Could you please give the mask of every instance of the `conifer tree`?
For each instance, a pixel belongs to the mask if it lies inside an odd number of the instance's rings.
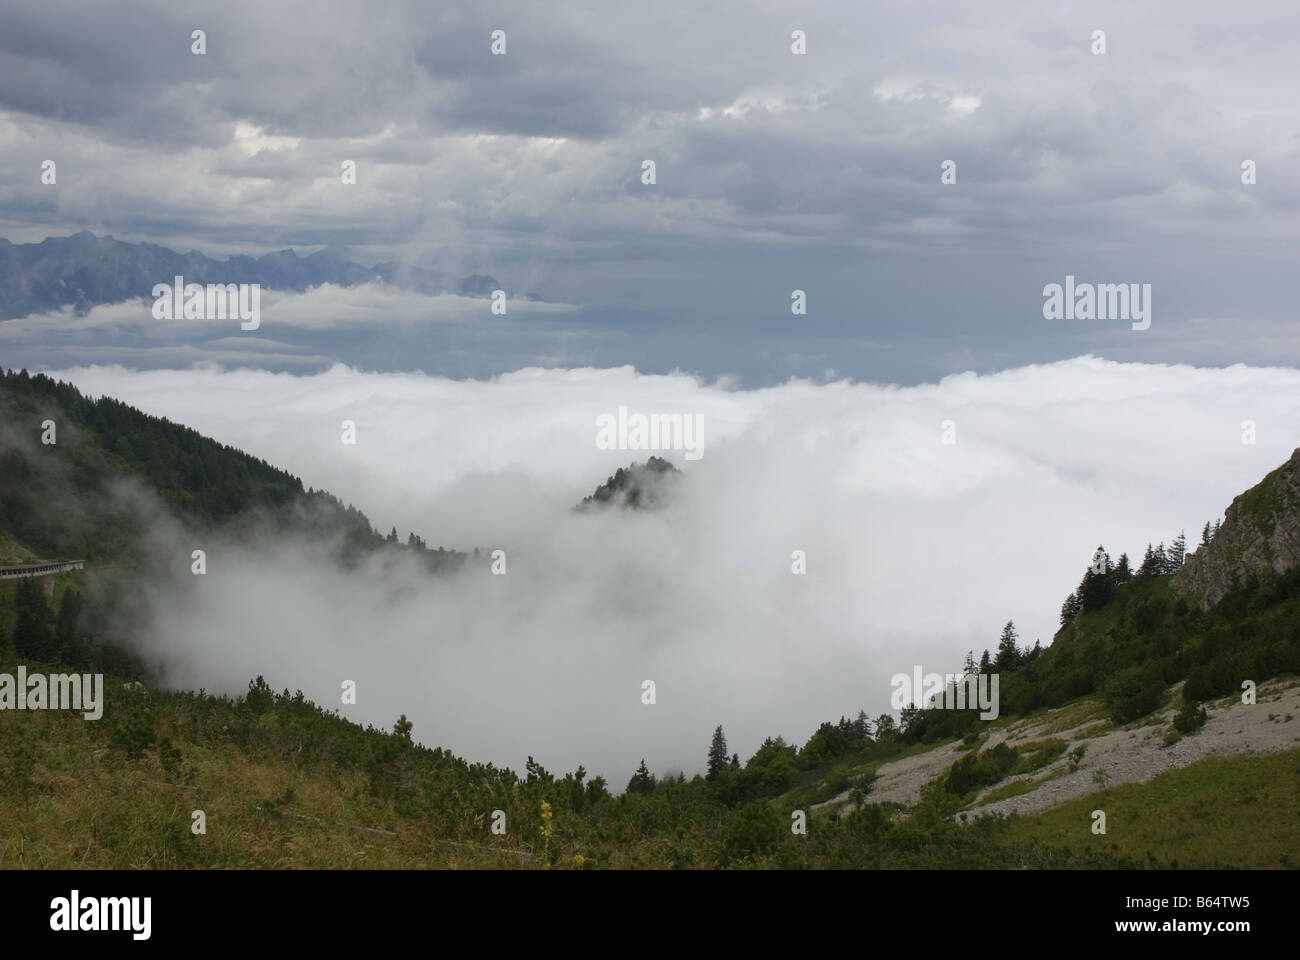
[[[1153,556],[1153,572],[1157,574],[1162,575],[1170,572],[1169,565],[1170,561],[1163,542],[1160,542],[1157,546]]]
[[[650,774],[643,757],[640,765],[629,782],[627,788],[628,793],[650,794],[656,786],[655,778]]]
[[[1186,541],[1185,532],[1180,531],[1179,535],[1173,540],[1168,553],[1168,572],[1172,573],[1180,569],[1184,562],[1186,554]]]
[[[870,722],[864,710],[859,710],[858,714],[854,722],[854,734],[855,738],[864,740],[870,738],[871,732]]]
[[[1064,627],[1075,619],[1080,611],[1080,603],[1076,592],[1071,592],[1063,603],[1060,612],[1060,625]]]
[[[1120,557],[1114,569],[1114,583],[1119,584],[1126,583],[1131,579],[1133,574],[1130,566],[1129,559],[1126,552],[1120,554]]]
[[[1013,621],[1008,621],[1001,634],[994,663],[995,670],[999,672],[1012,672],[1019,668],[1021,656],[1017,645],[1018,637]]]
[[[898,727],[899,734],[906,734],[912,730],[922,715],[922,709],[914,704],[910,704],[900,710],[900,717]]]
[[[723,729],[720,725],[716,727],[708,753],[707,770],[706,779],[711,780],[715,779],[719,772],[728,765],[728,749]]]
[[[1149,542],[1144,555],[1143,561],[1138,571],[1138,576],[1143,577],[1151,576],[1159,572],[1156,568],[1156,556],[1150,543]]]

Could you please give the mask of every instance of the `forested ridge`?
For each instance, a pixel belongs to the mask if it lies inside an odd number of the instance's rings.
[[[139,550],[139,518],[129,496],[113,496],[115,485],[125,478],[135,479],[197,533],[236,523],[268,525],[272,530],[340,540],[342,560],[351,562],[398,539],[395,530],[384,538],[361,511],[323,490],[305,489],[300,479],[264,461],[164,418],[149,415],[111,397],[87,398],[71,384],[25,371],[0,371],[0,530],[43,558],[59,557],[118,562]],[[464,556],[441,548],[429,551],[413,532],[405,542],[449,563]],[[42,443],[46,422],[54,424],[54,443]]]

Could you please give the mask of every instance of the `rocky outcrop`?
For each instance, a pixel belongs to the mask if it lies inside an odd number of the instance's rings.
[[[616,505],[632,509],[657,509],[665,506],[672,486],[682,474],[669,461],[653,455],[645,464],[633,463],[627,468],[621,468],[595,491],[593,495],[585,498],[575,509],[582,511]]]
[[[1203,609],[1209,609],[1234,588],[1261,574],[1281,575],[1300,565],[1300,448],[1285,464],[1273,471],[1258,484],[1233,500],[1217,533],[1209,545],[1191,554],[1172,580],[1175,591]]]

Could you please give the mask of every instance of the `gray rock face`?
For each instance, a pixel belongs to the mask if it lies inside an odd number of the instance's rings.
[[[1261,573],[1283,574],[1300,565],[1300,448],[1286,463],[1269,474],[1256,486],[1236,497],[1226,511],[1223,523],[1209,545],[1191,554],[1172,580],[1175,591],[1203,609],[1209,609],[1233,589]]]

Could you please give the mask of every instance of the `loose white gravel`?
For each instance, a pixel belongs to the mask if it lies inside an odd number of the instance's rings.
[[[1069,743],[1062,757],[1032,773],[1006,779],[982,792],[981,797],[1020,780],[1038,780],[1061,773],[1026,793],[984,805],[977,803],[963,814],[966,818],[990,814],[1033,814],[1081,796],[1126,783],[1145,782],[1166,771],[1184,767],[1211,756],[1275,752],[1300,748],[1300,680],[1291,679],[1260,684],[1254,705],[1241,704],[1240,695],[1205,704],[1210,718],[1203,727],[1168,747],[1164,746],[1176,708],[1170,707],[1146,720],[1143,725],[1116,729],[1095,737],[1086,735],[1104,721],[1092,719],[1064,732],[1048,732],[1060,711],[1051,711],[1031,721],[1023,720],[993,732],[979,749],[986,750],[1004,741],[1013,746],[1056,737]],[[923,753],[882,764],[866,802],[895,802],[910,806],[920,801],[922,787],[939,776],[965,753],[955,741]],[[849,790],[812,808],[838,807],[848,813]],[[1087,748],[1076,770],[1071,771],[1069,754],[1081,744]],[[1174,704],[1180,703],[1180,686],[1173,688]],[[1097,771],[1104,771],[1104,785],[1095,781]]]

